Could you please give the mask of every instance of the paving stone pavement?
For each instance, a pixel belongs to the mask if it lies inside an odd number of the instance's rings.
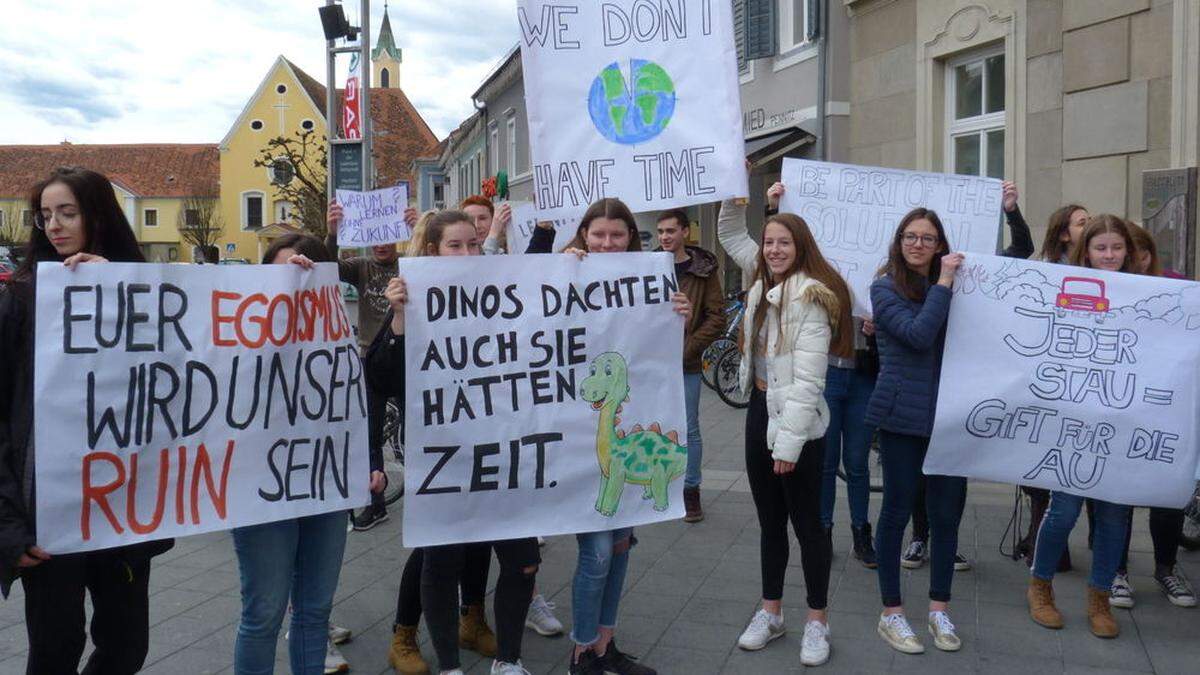
[[[928,652],[917,657],[895,653],[875,634],[879,603],[876,575],[852,559],[844,488],[839,482],[830,601],[832,658],[819,672],[844,673],[920,672],[925,673],[1200,673],[1200,609],[1173,608],[1156,589],[1150,575],[1154,565],[1144,509],[1136,512],[1131,558],[1131,580],[1137,592],[1136,609],[1115,611],[1123,633],[1117,640],[1101,641],[1087,631],[1084,595],[1088,555],[1082,523],[1072,537],[1072,555],[1078,569],[1056,579],[1056,593],[1068,627],[1053,632],[1032,624],[1025,609],[1026,566],[1003,557],[997,551],[1012,512],[1012,487],[972,482],[960,533],[960,550],[974,561],[973,571],[956,574],[951,614],[965,645],[958,654],[939,653],[926,638]],[[759,653],[740,652],[734,645],[759,596],[758,527],[743,470],[742,411],[729,409],[706,389],[702,403],[705,454],[703,496],[707,519],[696,525],[673,522],[640,528],[630,566],[617,634],[621,647],[665,675],[799,673],[800,639],[805,608],[803,580],[795,541],[783,600],[791,631]],[[240,604],[237,561],[228,533],[181,538],[173,550],[155,559],[151,579],[151,647],[144,673],[180,675],[230,672]],[[354,639],[341,649],[356,673],[385,674],[400,571],[409,552],[400,544],[400,511],[393,508],[390,520],[370,531],[349,535],[332,621],[353,630]],[[557,605],[557,615],[569,624],[575,543],[570,536],[550,538],[544,550],[538,589]],[[22,593],[18,585],[7,602],[0,603],[0,675],[23,673],[26,647]],[[567,638],[546,639],[527,630],[522,655],[530,673],[565,673],[570,644]],[[901,575],[909,616],[921,636],[928,576],[927,567]],[[1200,553],[1181,552],[1181,565],[1191,578],[1200,581]],[[487,673],[490,662],[464,651],[464,667],[468,673]],[[286,644],[281,633],[276,672],[288,673]],[[423,652],[432,660],[433,651],[422,628]],[[872,521],[878,513],[879,494],[871,495]]]

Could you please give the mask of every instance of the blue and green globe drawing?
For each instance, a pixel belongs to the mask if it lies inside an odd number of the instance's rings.
[[[594,80],[589,93],[588,107],[591,118],[598,131],[610,141],[628,145],[644,142],[654,138],[666,128],[675,110],[676,96],[674,84],[667,72],[657,64],[647,60],[631,59],[629,73],[632,81],[628,81],[619,64],[615,62],[604,68]]]

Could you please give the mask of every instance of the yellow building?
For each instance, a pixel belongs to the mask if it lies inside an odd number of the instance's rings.
[[[299,229],[292,205],[281,198],[275,183],[288,180],[295,170],[286,161],[270,167],[255,167],[272,138],[295,138],[298,133],[311,130],[312,151],[319,154],[329,133],[324,114],[326,87],[282,56],[276,59],[219,145],[102,145],[0,146],[0,239],[13,219],[28,220],[27,192],[56,166],[78,165],[107,175],[150,261],[193,261],[193,246],[180,234],[179,225],[197,220],[197,200],[220,200],[215,206],[221,230],[214,243],[221,259],[257,262],[273,238]],[[438,141],[399,86],[401,57],[386,12],[372,57],[373,83],[370,110],[374,132],[373,159],[375,185],[383,187],[411,180],[412,160],[429,154]],[[27,224],[16,230],[27,235]]]

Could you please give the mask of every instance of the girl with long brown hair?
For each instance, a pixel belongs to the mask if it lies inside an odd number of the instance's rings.
[[[1092,562],[1087,591],[1087,611],[1092,634],[1102,638],[1116,638],[1120,628],[1111,612],[1110,597],[1120,564],[1131,515],[1131,507],[1092,498],[1091,505],[1093,537],[1092,546]],[[1052,583],[1059,562],[1086,498],[1052,490],[1049,505],[1037,534],[1027,598],[1030,614],[1034,622],[1047,628],[1058,629],[1064,626],[1063,618],[1055,604]],[[1134,239],[1125,220],[1109,213],[1090,217],[1070,255],[1071,264],[1081,267],[1117,272],[1137,273]]]
[[[1045,238],[1038,259],[1048,262],[1065,264],[1069,262],[1069,258],[1072,247],[1078,242],[1080,235],[1089,218],[1089,214],[1086,208],[1080,205],[1072,203],[1063,206],[1052,213],[1048,221]]]
[[[776,214],[767,219],[760,242],[753,241],[746,231],[746,206],[728,199],[722,205],[717,229],[721,245],[742,269],[754,275],[746,300],[746,321],[743,325],[740,385],[751,394],[745,425],[746,468],[760,526],[762,604],[737,642],[740,649],[759,650],[784,633],[782,596],[789,551],[787,527],[790,519],[800,546],[809,609],[802,642],[801,663],[808,666],[824,664],[830,656],[827,599],[832,555],[830,540],[820,519],[826,429],[831,415],[823,395],[831,343],[851,350],[853,325],[849,315],[850,297],[846,284],[822,255],[805,221],[794,214]]]
[[[887,260],[870,290],[881,364],[880,374],[866,414],[866,423],[879,428],[884,489],[876,539],[879,585],[884,608],[876,630],[892,648],[911,655],[925,651],[904,615],[900,585],[900,548],[905,528],[913,508],[934,420],[945,330],[955,273],[964,257],[952,251],[937,212],[917,207],[902,218],[890,246]],[[948,612],[957,546],[958,529],[965,504],[966,480],[961,477],[925,475],[926,505],[929,520],[931,552],[928,628],[938,649],[955,652],[962,647]]]

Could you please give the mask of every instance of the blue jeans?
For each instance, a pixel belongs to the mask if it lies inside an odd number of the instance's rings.
[[[687,427],[687,443],[688,459],[684,483],[685,487],[698,487],[701,483],[701,468],[703,452],[699,416],[699,402],[701,391],[702,382],[700,373],[684,373],[684,387],[686,407]]]
[[[622,529],[577,534],[578,550],[578,561],[573,581],[572,598],[573,627],[571,637],[577,644],[587,646],[598,641],[600,627],[615,628],[619,603],[628,566],[629,552],[614,553],[614,545],[623,542],[632,543],[632,527]]]
[[[1108,592],[1122,558],[1131,507],[1093,499],[1095,519],[1093,523],[1094,535],[1092,550],[1092,564],[1088,583],[1091,587]],[[1056,571],[1058,562],[1068,543],[1068,538],[1076,522],[1085,498],[1053,490],[1049,506],[1037,535],[1032,572],[1033,576],[1043,580],[1052,580]]]
[[[900,559],[903,534],[911,515],[930,438],[881,431],[881,455],[884,485],[883,500],[876,536],[879,584],[883,605],[888,608],[902,606],[900,583]],[[954,570],[954,560],[957,550],[958,530],[965,504],[967,485],[964,477],[936,475],[925,475],[926,507],[930,525],[930,600],[944,602],[950,601]]]
[[[870,486],[868,465],[870,443],[874,429],[864,422],[868,402],[874,389],[875,378],[852,369],[829,366],[824,395],[830,410],[830,419],[825,438],[825,453],[822,482],[821,521],[826,528],[831,527],[836,496],[837,467],[840,460],[845,470],[852,526],[859,529],[868,523],[868,510]]]
[[[242,612],[235,645],[234,665],[237,675],[268,675],[274,672],[277,638],[290,598],[292,613],[288,650],[293,675],[323,674],[329,618],[346,542],[346,515],[344,511],[328,513],[233,529],[233,538],[241,576]]]

